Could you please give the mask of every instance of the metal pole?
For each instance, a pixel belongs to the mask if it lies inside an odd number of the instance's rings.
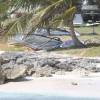
[[[92,15],[92,19],[93,29],[93,33],[91,34],[95,35],[95,31],[94,22],[94,15]]]

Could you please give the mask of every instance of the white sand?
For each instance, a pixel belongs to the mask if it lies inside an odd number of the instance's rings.
[[[4,53],[6,51],[0,51],[0,54]]]
[[[61,95],[68,96],[85,97],[99,97],[100,99],[100,73],[94,74],[90,74],[92,75],[85,77],[86,76],[82,77],[80,75],[76,75],[71,73],[70,74],[62,75],[55,75],[54,77],[48,78],[45,77],[41,78],[34,78],[28,77],[28,79],[31,78],[31,80],[30,81],[14,82],[10,82],[3,85],[0,85],[0,92],[22,93],[30,93],[42,95]],[[77,84],[77,85],[74,84],[78,83]]]

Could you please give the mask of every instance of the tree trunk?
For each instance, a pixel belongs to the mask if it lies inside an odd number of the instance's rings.
[[[82,48],[86,46],[77,38],[77,37],[75,33],[73,22],[73,21],[72,19],[69,23],[70,31],[72,39],[74,43],[75,47],[79,47]]]

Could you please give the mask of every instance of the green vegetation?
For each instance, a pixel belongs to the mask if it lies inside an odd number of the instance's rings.
[[[100,46],[94,46],[96,45],[85,48],[71,48],[61,49],[53,50],[53,52],[60,53],[61,54],[65,54],[71,56],[75,56],[88,57],[92,57],[99,56],[100,58]],[[30,50],[28,48],[24,47],[11,46],[6,44],[1,43],[3,44],[0,44],[0,50],[7,51],[25,51]],[[93,41],[94,40],[95,41],[100,40],[100,34],[98,35],[83,35],[79,37],[80,40],[87,41],[85,40]],[[61,40],[65,41],[69,39],[71,39],[71,37],[69,36],[58,36],[62,39]]]
[[[23,0],[10,0],[9,3],[8,8],[10,12],[8,13],[7,14],[8,10],[6,13],[7,16],[9,20],[10,17],[8,17],[9,16],[19,10],[25,10],[24,13],[25,14],[21,13],[21,16],[19,16],[12,22],[8,23],[8,25],[6,25],[6,32],[3,34],[7,36],[10,34],[21,33],[27,34],[31,34],[35,29],[42,27],[45,27],[49,33],[49,28],[55,27],[56,28],[60,26],[62,23],[62,26],[68,26],[70,28],[71,38],[73,39],[75,47],[84,47],[84,44],[81,43],[81,41],[79,41],[76,35],[74,30],[73,21],[76,11],[77,11],[76,4],[79,1],[77,0],[41,0],[27,0],[29,1]],[[1,3],[4,3],[4,1],[1,1]],[[15,9],[12,11],[11,11],[12,9],[11,8]],[[1,6],[0,6],[1,9],[3,7]],[[5,14],[5,13],[3,14],[4,16]]]
[[[12,46],[11,46],[6,43],[0,43],[0,51],[23,51],[28,50],[24,47]]]
[[[18,33],[30,34],[37,28],[45,27],[48,31],[49,28],[56,28],[59,26],[66,27],[70,28],[71,33],[71,37],[69,36],[58,36],[64,41],[72,38],[76,47],[84,47],[84,45],[80,42],[83,41],[96,41],[100,40],[100,24],[99,26],[95,26],[95,33],[96,31],[97,35],[92,35],[91,33],[93,32],[92,27],[76,27],[74,28],[73,24],[73,20],[76,10],[76,2],[79,0],[27,0],[4,0],[0,1],[0,29],[5,28],[4,30],[3,37]],[[83,56],[100,56],[99,49],[100,51],[100,46],[96,47],[96,45],[92,45],[82,49],[76,48],[68,48],[61,50],[55,50],[55,52],[63,53],[72,55]],[[12,46],[10,46],[6,44],[0,44],[0,50],[11,51],[22,51],[27,50],[27,48]],[[16,17],[17,18],[11,18],[10,16],[11,14],[15,14],[19,10],[23,10],[23,9],[25,10],[23,14],[22,12],[21,15]],[[75,34],[74,29],[82,34],[81,35],[81,36],[77,38],[77,37]],[[13,10],[10,9],[13,8]],[[8,11],[9,9],[9,13]]]
[[[93,27],[77,27],[74,29],[82,34],[85,34],[88,33],[86,34],[93,33]],[[100,34],[100,25],[94,27],[96,33],[99,34]]]
[[[100,46],[98,47],[89,47],[91,48],[87,47],[89,48],[77,49],[73,48],[75,49],[69,49],[65,50],[67,49],[61,49],[53,51],[60,54],[64,54],[70,56],[84,57],[100,57]]]

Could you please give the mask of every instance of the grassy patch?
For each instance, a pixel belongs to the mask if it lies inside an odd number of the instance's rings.
[[[93,33],[93,26],[89,26],[91,27],[77,27],[74,29],[82,34],[86,34]],[[96,26],[94,26],[95,32],[98,34],[100,34],[100,25]]]
[[[25,47],[21,47],[11,46],[5,43],[0,43],[0,51],[24,51],[26,48]]]
[[[100,47],[90,47],[92,48],[88,48],[76,49],[60,49],[59,51],[59,49],[53,52],[55,52],[60,54],[64,54],[74,56],[87,57],[93,57],[97,56],[95,57],[100,57]]]

